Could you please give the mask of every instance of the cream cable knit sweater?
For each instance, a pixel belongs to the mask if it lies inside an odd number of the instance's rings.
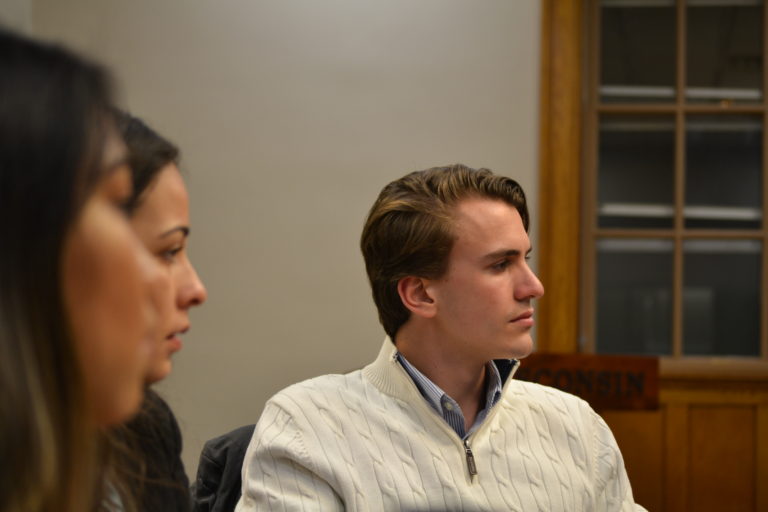
[[[476,476],[470,476],[468,455],[460,438],[426,402],[396,359],[396,348],[387,338],[375,362],[348,375],[327,375],[290,386],[269,400],[256,427],[243,465],[243,495],[235,511],[276,510],[343,510],[380,511],[465,510],[502,511],[629,511],[645,509],[635,505],[620,451],[607,425],[583,400],[549,387],[507,379],[501,399],[478,430],[467,440],[476,466]]]

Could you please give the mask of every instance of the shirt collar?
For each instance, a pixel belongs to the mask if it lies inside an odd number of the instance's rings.
[[[414,366],[398,351],[396,357],[413,381],[422,395],[428,402],[438,413],[443,414],[442,405],[442,400],[444,396],[448,396],[444,391]],[[518,362],[515,360],[494,360],[486,364],[488,375],[486,390],[485,410],[488,410],[500,400],[503,385],[502,377],[500,370],[508,376],[511,371]]]

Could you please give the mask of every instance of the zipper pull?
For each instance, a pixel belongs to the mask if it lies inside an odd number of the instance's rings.
[[[477,471],[474,457],[473,453],[466,440],[463,441],[466,457],[469,474],[472,480],[476,474],[477,476]]]

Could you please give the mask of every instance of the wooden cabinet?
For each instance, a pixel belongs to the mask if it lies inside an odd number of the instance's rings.
[[[674,6],[675,73],[664,90],[646,87],[639,92],[659,95],[653,102],[633,102],[625,98],[634,88],[606,89],[597,73],[590,73],[587,59],[598,55],[595,21],[600,4],[597,0],[542,0],[540,155],[540,212],[532,214],[538,230],[538,272],[548,292],[537,306],[538,351],[561,353],[600,352],[601,346],[595,340],[596,271],[595,252],[597,238],[664,238],[675,243],[671,290],[670,351],[661,360],[658,409],[631,411],[600,411],[612,429],[622,450],[637,502],[651,511],[768,511],[768,208],[764,207],[768,192],[768,129],[760,128],[761,179],[752,188],[762,195],[757,207],[752,205],[738,222],[760,220],[751,226],[699,226],[696,215],[722,210],[691,209],[695,192],[685,187],[695,171],[686,156],[697,152],[687,127],[711,115],[727,121],[729,116],[745,115],[768,127],[768,104],[765,100],[768,38],[764,28],[759,29],[763,41],[749,57],[750,66],[759,66],[756,82],[738,87],[759,93],[741,97],[726,83],[715,92],[729,95],[727,100],[701,99],[700,91],[706,84],[708,60],[697,57],[696,37],[686,35],[697,28],[702,12],[685,10],[714,2],[687,2],[683,0],[649,2],[645,5]],[[596,177],[598,157],[595,139],[602,116],[673,116],[675,125],[672,227],[644,226],[642,234],[600,225],[600,215],[627,214],[626,204],[609,204],[600,209]],[[745,279],[757,289],[760,297],[750,302],[757,310],[749,319],[752,330],[731,346],[729,337],[739,330],[726,326],[719,338],[724,350],[698,350],[686,341],[685,316],[694,317],[685,305],[706,303],[695,282],[687,283],[686,242],[711,239],[760,241],[758,276]],[[761,2],[729,2],[761,7],[752,22],[768,27],[768,11]],[[696,357],[702,354],[749,354],[755,357]],[[738,329],[744,326],[733,314],[724,319]],[[622,6],[643,3],[605,0],[603,4]],[[654,216],[667,218],[668,210],[654,208]],[[690,321],[687,326],[706,331],[705,325]],[[748,340],[749,350],[732,350]],[[614,101],[607,96],[620,93],[624,99]],[[697,59],[695,67],[686,66],[686,59]],[[728,266],[719,267],[728,278]],[[639,81],[650,75],[639,72]]]
[[[687,511],[768,511],[768,380],[693,378],[675,378],[661,379],[660,409],[653,411],[601,411],[602,415],[612,429],[622,450],[636,501],[652,511],[682,512]]]

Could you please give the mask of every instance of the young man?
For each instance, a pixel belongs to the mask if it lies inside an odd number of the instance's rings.
[[[243,496],[236,510],[508,510],[531,511],[636,510],[621,454],[607,425],[584,401],[555,389],[511,379],[519,361],[532,351],[533,301],[545,291],[526,261],[531,248],[527,233],[529,221],[524,192],[513,179],[457,165],[412,173],[386,186],[371,209],[362,234],[361,245],[374,298],[387,337],[375,362],[348,375],[328,375],[300,383],[281,391],[267,403],[246,454],[243,470]]]

